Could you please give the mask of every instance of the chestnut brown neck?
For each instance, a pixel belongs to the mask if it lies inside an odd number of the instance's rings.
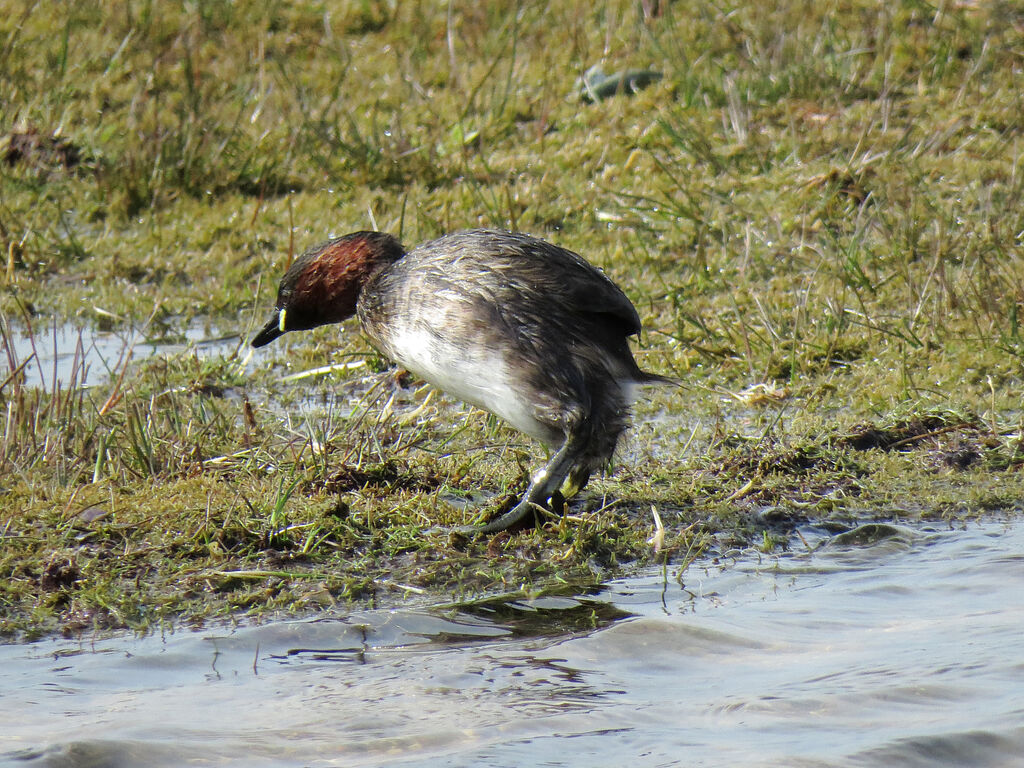
[[[326,324],[340,322],[352,316],[362,287],[376,272],[404,256],[405,252],[398,240],[389,234],[377,232],[357,232],[332,240],[305,253],[297,259],[282,279],[278,295],[277,308],[286,314],[283,330],[303,330]]]

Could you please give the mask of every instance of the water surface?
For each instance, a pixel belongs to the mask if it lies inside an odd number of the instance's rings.
[[[804,535],[815,549],[770,557],[747,552],[677,573],[658,569],[609,584],[597,594],[529,601],[498,601],[445,609],[420,607],[140,639],[116,638],[90,642],[50,641],[0,648],[1,763],[19,766],[241,765],[249,766],[406,765],[499,766],[521,765],[862,766],[1006,766],[1023,764],[1024,740],[1024,525],[989,521],[952,530],[944,526],[879,528],[825,542],[810,528]]]
[[[172,354],[190,349],[201,355],[229,354],[242,344],[237,333],[219,334],[200,318],[185,327],[183,332],[152,327],[142,330],[101,331],[91,327],[77,327],[74,323],[41,322],[30,330],[23,326],[6,325],[0,328],[4,336],[0,341],[0,383],[13,371],[22,366],[23,382],[26,386],[53,391],[58,384],[65,390],[70,386],[95,385],[106,381],[117,374],[131,360],[137,361],[159,354]],[[9,345],[11,356],[7,355],[4,345]]]

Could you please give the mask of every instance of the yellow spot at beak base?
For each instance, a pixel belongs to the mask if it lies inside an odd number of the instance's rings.
[[[286,330],[285,326],[286,318],[286,313],[284,309],[279,310],[279,320],[278,327],[281,333],[284,333]]]

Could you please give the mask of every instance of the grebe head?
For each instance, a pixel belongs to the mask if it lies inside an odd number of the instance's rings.
[[[376,272],[401,258],[406,253],[398,240],[389,234],[377,232],[356,232],[333,240],[309,250],[297,258],[281,279],[274,317],[251,341],[252,347],[262,347],[288,331],[305,330],[327,324],[340,322],[352,316],[362,287]]]

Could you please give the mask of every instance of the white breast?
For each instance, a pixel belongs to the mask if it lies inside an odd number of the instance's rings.
[[[438,388],[466,402],[492,412],[520,431],[546,443],[551,443],[559,437],[552,434],[551,428],[537,420],[529,396],[500,350],[477,344],[453,344],[419,324],[402,324],[389,334],[387,351],[396,362]]]

